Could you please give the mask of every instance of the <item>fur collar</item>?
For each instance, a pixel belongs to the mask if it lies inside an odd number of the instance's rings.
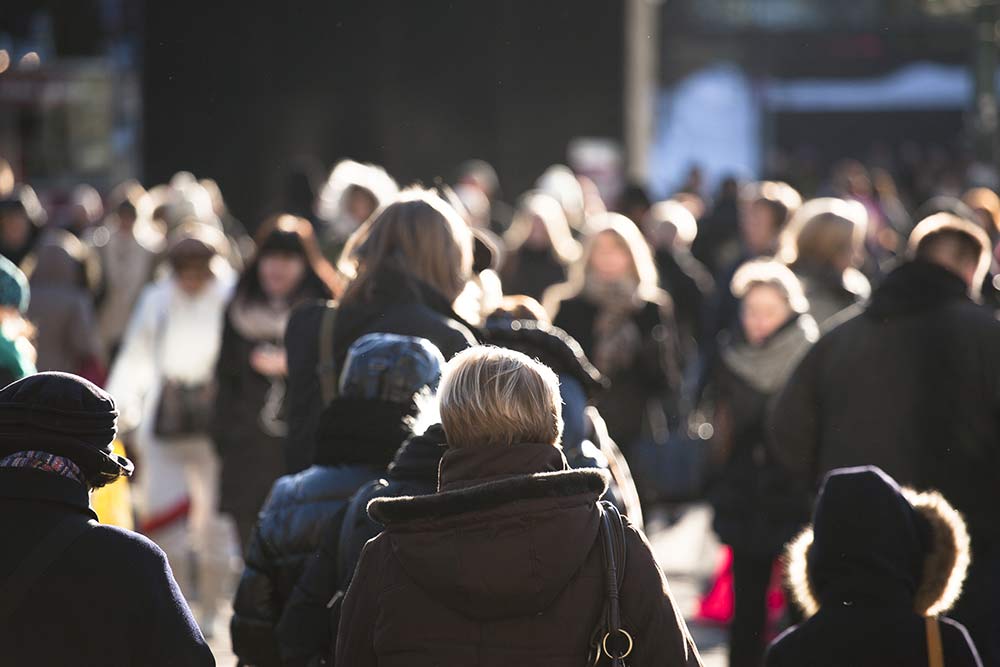
[[[429,495],[374,499],[368,506],[368,512],[374,520],[384,525],[420,520],[439,519],[467,513],[487,511],[513,502],[546,498],[560,498],[590,493],[595,496],[595,500],[606,492],[609,484],[609,476],[605,471],[594,469],[579,469],[514,476],[454,490]]]
[[[914,611],[921,616],[937,616],[948,611],[959,598],[970,561],[969,550],[969,537],[963,517],[937,492],[917,492],[909,488],[903,488],[902,492],[914,509],[928,521],[932,530],[932,545],[923,567],[923,574],[914,599]],[[820,611],[820,602],[809,580],[808,555],[813,542],[813,531],[811,526],[803,530],[786,548],[785,560],[787,581],[794,600],[808,617]]]

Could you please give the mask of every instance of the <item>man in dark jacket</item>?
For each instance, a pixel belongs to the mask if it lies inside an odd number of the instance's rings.
[[[61,373],[40,373],[0,389],[0,532],[5,536],[0,558],[0,663],[12,665],[195,666],[216,664],[178,588],[162,550],[143,536],[115,527],[100,525],[89,505],[89,491],[131,474],[133,463],[112,453],[117,414],[113,398],[84,379]]]
[[[808,353],[777,400],[771,423],[775,457],[801,478],[815,485],[824,473],[839,467],[876,464],[903,484],[940,490],[967,519],[972,537],[972,566],[965,594],[952,615],[967,626],[987,666],[1000,664],[1000,524],[995,517],[1000,495],[1000,324],[971,298],[989,265],[988,243],[982,230],[950,214],[937,214],[921,222],[910,237],[911,261],[894,270],[876,291],[864,311],[828,332]]]
[[[426,339],[378,333],[362,336],[350,347],[341,377],[339,394],[321,414],[314,465],[302,472],[277,480],[260,514],[246,557],[246,566],[236,594],[231,628],[234,651],[244,663],[260,667],[280,664],[274,632],[282,612],[302,571],[327,534],[340,534],[345,510],[352,495],[361,487],[380,476],[410,432],[408,422],[418,411],[413,397],[424,390],[435,390],[444,361],[439,350]]]

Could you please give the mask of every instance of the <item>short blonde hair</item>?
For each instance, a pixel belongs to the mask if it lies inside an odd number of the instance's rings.
[[[558,379],[551,369],[519,352],[491,346],[477,346],[459,353],[444,367],[439,393],[441,421],[450,447],[508,446],[523,443],[559,444],[562,434],[561,399]]]

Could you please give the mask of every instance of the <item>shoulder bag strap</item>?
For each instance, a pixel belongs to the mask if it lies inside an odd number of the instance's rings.
[[[605,501],[600,503],[601,513],[600,537],[605,568],[607,607],[606,630],[601,640],[601,654],[610,659],[612,667],[625,667],[625,659],[633,650],[633,638],[621,625],[620,593],[624,578],[627,554],[624,531],[624,522],[616,507],[610,503]]]
[[[33,586],[55,560],[78,538],[97,524],[92,520],[81,520],[80,516],[75,515],[66,518],[55,526],[25,557],[10,575],[0,585],[0,624],[6,623],[8,618],[16,611]]]
[[[944,657],[939,622],[937,617],[927,617],[925,620],[929,667],[944,667]]]
[[[338,396],[338,375],[334,358],[334,329],[337,311],[335,302],[329,301],[325,306],[321,321],[318,342],[319,348],[318,353],[319,365],[318,370],[323,408],[328,405]]]

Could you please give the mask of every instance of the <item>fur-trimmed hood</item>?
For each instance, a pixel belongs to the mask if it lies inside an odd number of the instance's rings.
[[[412,580],[442,603],[469,618],[492,620],[530,615],[546,609],[583,566],[599,531],[599,511],[596,503],[608,486],[608,473],[596,469],[568,470],[560,448],[549,445],[524,444],[501,448],[461,448],[449,450],[442,459],[439,493],[425,496],[374,499],[369,505],[369,514],[386,528],[382,538],[390,541],[393,553]]]
[[[873,598],[885,602],[907,604],[920,616],[936,616],[947,612],[959,598],[969,564],[969,538],[963,518],[939,493],[901,488],[877,467],[861,467],[836,470],[828,475],[818,500],[813,525],[806,528],[788,545],[786,553],[787,578],[795,601],[808,617],[817,613],[825,603],[844,603]]]

